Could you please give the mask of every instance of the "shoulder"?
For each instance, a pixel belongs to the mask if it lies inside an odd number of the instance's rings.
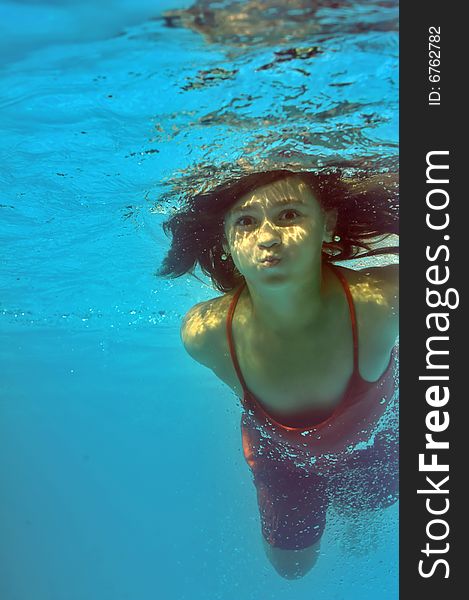
[[[385,266],[368,268],[358,271],[360,277],[362,282],[375,292],[378,301],[382,307],[384,312],[388,312],[390,316],[398,317],[399,305],[399,264],[391,264]]]
[[[399,283],[399,264],[391,264],[380,267],[368,267],[358,270],[339,267],[348,282],[351,292],[355,301],[379,307],[384,311],[395,312],[398,307],[399,293],[398,295]]]
[[[389,343],[393,344],[398,334],[399,318],[399,264],[391,264],[380,267],[369,267],[359,270],[341,269],[348,282],[357,312],[358,320],[369,333],[373,330],[380,332],[380,336],[386,339]]]
[[[226,347],[226,320],[228,311],[234,292],[230,292],[195,305],[186,314],[181,325],[181,338],[185,349],[194,360],[211,368],[219,355]]]

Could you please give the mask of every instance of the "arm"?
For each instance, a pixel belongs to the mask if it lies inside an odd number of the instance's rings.
[[[180,332],[183,345],[188,354],[199,363],[213,370],[217,363],[217,359],[220,349],[220,329],[223,325],[223,320],[219,310],[219,299],[216,298],[196,305],[190,309],[183,319]]]
[[[399,264],[392,264],[382,267],[376,268],[378,278],[381,282],[384,295],[392,317],[398,320],[399,314]]]
[[[224,295],[196,305],[188,311],[181,325],[181,338],[185,349],[194,360],[210,369],[217,377],[231,388],[239,398],[243,395],[243,391],[230,357],[226,334],[226,315],[232,297],[229,293]]]
[[[368,281],[371,295],[376,299],[376,303],[380,316],[379,320],[381,324],[381,336],[393,345],[399,333],[399,264],[392,264],[381,267],[366,268],[362,272]]]

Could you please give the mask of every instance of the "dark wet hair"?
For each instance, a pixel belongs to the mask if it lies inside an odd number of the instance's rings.
[[[163,224],[164,231],[172,237],[171,246],[157,275],[171,277],[178,277],[187,273],[192,273],[198,264],[203,272],[210,277],[215,287],[222,292],[227,292],[238,286],[243,280],[230,257],[222,261],[225,215],[241,197],[257,188],[295,175],[309,185],[324,211],[337,209],[337,221],[334,236],[338,241],[323,244],[323,260],[333,262],[381,254],[398,253],[398,246],[374,247],[377,240],[391,234],[398,234],[398,201],[397,182],[394,175],[382,174],[371,176],[360,175],[346,180],[341,172],[336,170],[313,172],[308,171],[300,172],[280,169],[269,171],[252,173],[241,177],[229,179],[211,190],[188,198],[182,208]]]

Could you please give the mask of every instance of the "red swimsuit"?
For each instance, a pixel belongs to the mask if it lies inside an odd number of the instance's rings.
[[[324,530],[327,505],[332,500],[347,508],[375,508],[388,506],[397,500],[398,447],[395,417],[393,430],[389,428],[376,433],[378,423],[386,410],[393,416],[397,415],[397,388],[396,347],[392,351],[389,363],[384,373],[376,382],[367,382],[359,373],[357,324],[353,299],[344,276],[333,267],[334,272],[341,281],[348,301],[353,335],[354,357],[354,370],[341,400],[333,410],[302,411],[293,417],[283,417],[283,422],[266,410],[247,387],[238,363],[232,335],[232,321],[236,305],[244,286],[238,289],[232,300],[227,317],[227,337],[233,364],[243,389],[242,437],[244,456],[253,473],[256,486],[264,536],[273,545],[284,548],[303,548],[316,542]],[[355,449],[357,444],[366,448]],[[374,443],[369,444],[374,434]]]

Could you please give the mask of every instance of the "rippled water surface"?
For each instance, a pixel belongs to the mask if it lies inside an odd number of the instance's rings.
[[[0,464],[7,490],[2,499],[1,569],[5,570],[6,600],[102,600],[123,598],[146,600],[157,595],[171,600],[231,598],[304,600],[314,597],[321,600],[397,599],[397,507],[381,514],[365,541],[346,546],[351,527],[336,516],[324,539],[324,553],[315,570],[300,582],[281,580],[268,565],[261,550],[255,493],[240,452],[238,402],[226,388],[182,353],[178,330],[181,316],[192,304],[213,295],[213,290],[188,277],[171,283],[153,275],[168,246],[160,226],[186,193],[215,184],[228,174],[275,167],[305,168],[335,164],[375,171],[396,170],[398,106],[398,9],[395,1],[309,1],[177,2],[173,1],[1,2],[0,205],[2,250],[0,284],[2,420]]]

